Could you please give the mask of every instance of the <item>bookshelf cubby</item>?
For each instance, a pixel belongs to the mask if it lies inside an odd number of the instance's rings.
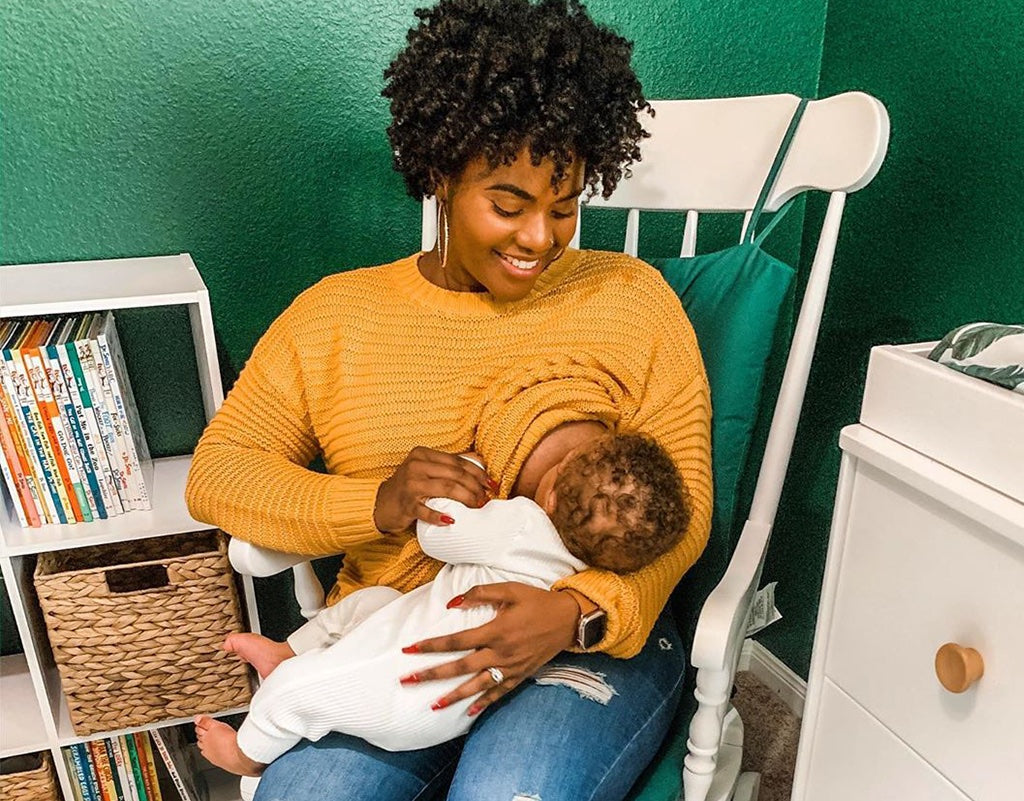
[[[70,744],[131,732],[187,723],[185,719],[169,719],[146,726],[121,729],[79,737],[74,733],[33,584],[32,573],[38,553],[205,530],[210,527],[190,517],[184,501],[184,486],[191,460],[189,455],[153,459],[152,510],[129,512],[110,519],[72,525],[51,525],[24,529],[4,504],[0,504],[0,566],[24,653],[0,657],[0,703],[4,725],[0,726],[0,758],[49,750],[66,800],[73,799],[71,780],[59,749]],[[205,418],[209,420],[224,400],[207,289],[189,253],[169,256],[0,266],[0,318],[31,317],[162,306],[187,306]],[[208,777],[212,801],[239,799],[237,779],[225,776]],[[240,577],[250,631],[259,631],[256,600],[251,577]],[[219,713],[225,715],[245,711],[236,707]]]

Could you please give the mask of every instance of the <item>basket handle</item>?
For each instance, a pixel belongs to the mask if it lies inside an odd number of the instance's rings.
[[[148,564],[108,570],[104,573],[106,583],[109,590],[112,594],[121,594],[166,587],[172,585],[168,572],[167,566],[162,564]]]

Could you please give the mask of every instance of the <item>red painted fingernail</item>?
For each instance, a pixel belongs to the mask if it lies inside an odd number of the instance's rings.
[[[449,705],[449,702],[444,698],[437,701],[431,705],[431,710],[437,711],[443,709]]]
[[[442,514],[440,518],[441,522],[445,525],[451,525],[455,523],[455,519],[447,515]]]
[[[420,649],[418,645],[414,644],[401,649],[403,653],[409,654],[413,654],[420,653]]]
[[[482,708],[474,704],[468,709],[467,714],[469,716],[473,716],[477,715],[481,710],[482,712]]]
[[[406,676],[400,678],[400,683],[404,685],[413,684],[419,683],[420,679],[417,674],[413,673]]]
[[[496,481],[488,477],[487,483],[490,488],[493,492],[497,492],[500,488],[500,484]]]
[[[450,600],[446,606],[449,609],[460,606],[464,602],[465,596],[463,595],[459,595],[454,598]]]

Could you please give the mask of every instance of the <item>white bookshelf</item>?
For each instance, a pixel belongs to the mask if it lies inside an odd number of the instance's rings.
[[[184,719],[169,719],[146,726],[122,729],[80,737],[74,732],[31,578],[36,555],[44,552],[210,529],[190,516],[183,497],[191,456],[154,459],[150,485],[152,510],[129,512],[110,519],[78,524],[22,528],[4,504],[0,504],[0,567],[25,653],[0,658],[0,757],[50,750],[65,799],[72,799],[71,782],[59,749],[72,743],[191,722]],[[131,308],[183,305],[188,308],[206,420],[210,419],[223,400],[208,291],[189,254],[169,256],[0,266],[0,318],[54,315]],[[237,778],[211,770],[203,774],[212,788],[211,801],[226,801],[239,798]],[[250,630],[260,630],[251,577],[241,577]],[[220,712],[224,715],[245,711],[239,708]]]

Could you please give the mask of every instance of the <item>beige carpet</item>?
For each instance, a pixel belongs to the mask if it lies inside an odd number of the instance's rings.
[[[761,772],[761,787],[757,801],[789,801],[792,788],[800,726],[800,719],[768,688],[749,672],[741,671],[736,674],[736,692],[733,702],[744,722],[744,744],[742,770]]]

